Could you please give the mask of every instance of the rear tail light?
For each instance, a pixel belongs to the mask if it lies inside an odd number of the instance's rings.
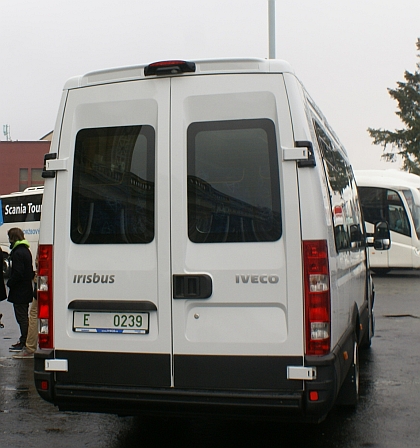
[[[38,249],[38,269],[37,286],[39,330],[38,338],[40,348],[53,348],[53,305],[52,301],[53,297],[52,284],[52,266],[53,264],[52,245],[40,245]]]
[[[330,352],[330,338],[331,322],[329,269],[327,244],[326,240],[303,241],[304,275],[305,301],[305,318],[306,352],[307,355],[324,355]]]

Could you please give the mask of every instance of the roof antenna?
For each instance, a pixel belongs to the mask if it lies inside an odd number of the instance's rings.
[[[6,141],[11,141],[10,130],[10,126],[6,124],[7,125],[3,125],[3,133],[6,137]]]

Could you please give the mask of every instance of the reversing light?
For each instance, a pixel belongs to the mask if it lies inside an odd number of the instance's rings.
[[[194,62],[185,61],[181,60],[171,60],[167,61],[163,61],[155,62],[150,64],[144,68],[144,76],[161,75],[173,75],[190,72],[196,72],[196,66]]]

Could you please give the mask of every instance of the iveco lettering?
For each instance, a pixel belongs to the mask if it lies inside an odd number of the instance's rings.
[[[278,282],[279,280],[279,276],[275,275],[236,275],[236,283],[261,283],[265,284],[267,283],[271,283],[273,284]]]

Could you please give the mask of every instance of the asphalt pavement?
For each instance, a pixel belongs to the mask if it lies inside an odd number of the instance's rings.
[[[52,446],[59,448],[88,447],[97,448],[178,447],[189,448],[223,447],[330,448],[357,448],[364,447],[387,448],[408,448],[420,446],[420,428],[418,416],[420,412],[420,342],[420,272],[399,272],[395,271],[384,277],[375,277],[375,285],[377,294],[375,306],[376,322],[376,333],[370,350],[361,351],[361,372],[360,399],[356,411],[334,408],[325,421],[318,425],[309,425],[285,423],[245,422],[206,418],[184,419],[155,419],[135,417],[120,417],[104,414],[61,412],[38,396],[33,383],[33,359],[16,360],[8,350],[9,346],[17,341],[19,334],[13,313],[12,305],[6,302],[0,302],[0,311],[3,315],[4,328],[0,329],[0,448],[24,448]]]

